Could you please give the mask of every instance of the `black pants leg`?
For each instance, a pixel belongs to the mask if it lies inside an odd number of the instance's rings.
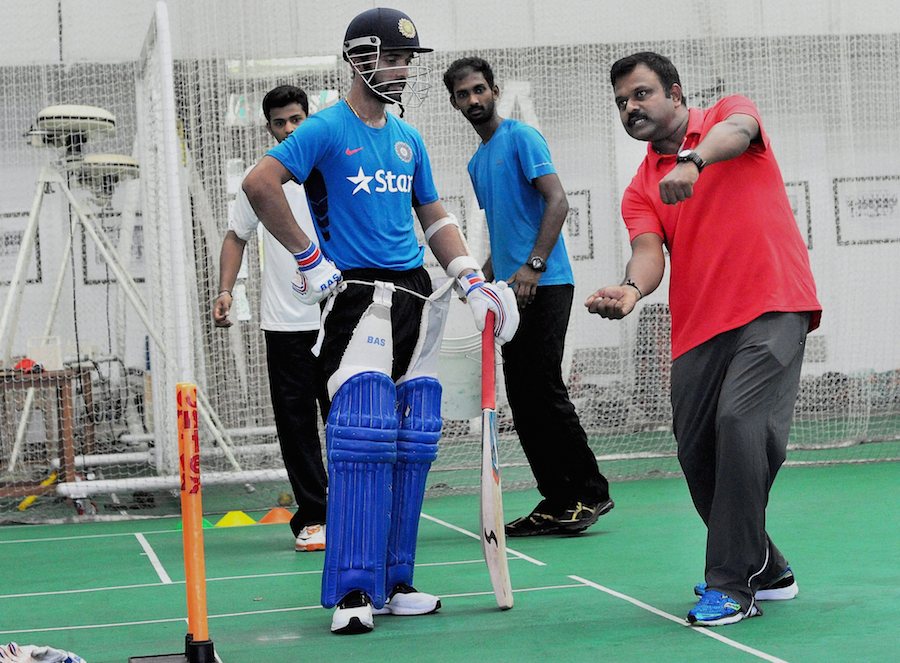
[[[571,285],[539,286],[534,301],[521,311],[521,320],[516,336],[502,347],[503,367],[507,394],[517,433],[536,480],[539,491],[553,507],[567,507],[575,501],[596,502],[607,499],[609,495],[608,481],[600,472],[563,380],[561,370],[566,335],[575,288]]]
[[[323,420],[327,418],[329,404],[324,383],[321,377],[316,359],[311,352],[317,336],[317,331],[281,332],[266,331],[267,363],[275,422],[284,462],[298,507],[290,525],[295,537],[306,524],[325,524],[327,479],[322,457],[322,451],[318,433],[316,403],[320,404]]]
[[[784,569],[787,563],[766,533],[765,514],[770,489],[785,457],[789,430],[798,388],[809,315],[794,313],[768,313],[739,328],[717,336],[676,359],[672,368],[672,400],[679,459],[695,506],[708,529],[705,578],[709,587],[724,592],[740,602],[745,611],[749,607],[754,592]]]

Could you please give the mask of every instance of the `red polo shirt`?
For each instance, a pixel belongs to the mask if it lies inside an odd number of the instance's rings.
[[[812,312],[809,331],[818,327],[821,313],[806,247],[793,216],[781,174],[755,105],[743,96],[729,96],[706,110],[691,107],[684,149],[696,147],[715,124],[736,113],[753,116],[760,125],[760,141],[754,141],[740,157],[706,166],[694,187],[692,197],[673,206],[661,202],[658,183],[675,165],[675,155],[660,155],[648,144],[648,153],[624,195],[621,210],[631,239],[648,231],[662,237],[671,256],[669,303],[672,325],[672,355],[673,359],[720,333],[739,327],[768,312]]]

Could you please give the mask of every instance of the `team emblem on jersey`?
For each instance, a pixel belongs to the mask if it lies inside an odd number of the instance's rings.
[[[407,143],[403,141],[399,141],[395,143],[395,151],[397,155],[403,162],[408,163],[412,160],[413,155],[411,147]]]
[[[407,18],[401,18],[398,22],[398,28],[400,33],[405,37],[411,39],[416,36],[416,30],[413,23]]]

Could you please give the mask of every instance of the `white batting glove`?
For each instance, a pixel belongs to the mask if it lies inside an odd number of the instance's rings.
[[[315,243],[311,242],[309,247],[302,252],[294,255],[298,268],[294,275],[292,282],[292,289],[295,296],[304,304],[313,305],[324,299],[337,288],[343,277],[336,265],[326,258]]]
[[[513,338],[519,325],[520,317],[514,292],[510,289],[505,281],[499,281],[495,283],[485,282],[481,274],[476,271],[457,278],[457,283],[465,294],[467,302],[472,310],[476,326],[480,332],[484,329],[486,316],[489,309],[494,312],[494,334],[500,344],[507,342]]]

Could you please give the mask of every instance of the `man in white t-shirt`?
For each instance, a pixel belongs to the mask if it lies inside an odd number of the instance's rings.
[[[317,340],[320,317],[320,307],[301,304],[292,293],[291,279],[296,269],[296,259],[260,223],[243,191],[239,189],[229,220],[229,228],[223,241],[220,256],[219,293],[215,300],[212,315],[217,327],[231,327],[229,316],[232,303],[232,291],[242,261],[245,244],[259,231],[262,236],[263,267],[260,312],[260,325],[265,334],[268,372],[275,422],[283,457],[298,508],[290,523],[295,539],[295,549],[300,552],[325,550],[326,493],[327,480],[323,462],[316,417],[316,403],[318,399],[324,420],[328,411],[327,392],[311,349]],[[307,94],[299,87],[284,85],[273,89],[264,96],[263,107],[268,131],[279,143],[286,139],[308,116]],[[311,236],[315,235],[304,189],[294,181],[287,181],[283,187],[296,223]]]

